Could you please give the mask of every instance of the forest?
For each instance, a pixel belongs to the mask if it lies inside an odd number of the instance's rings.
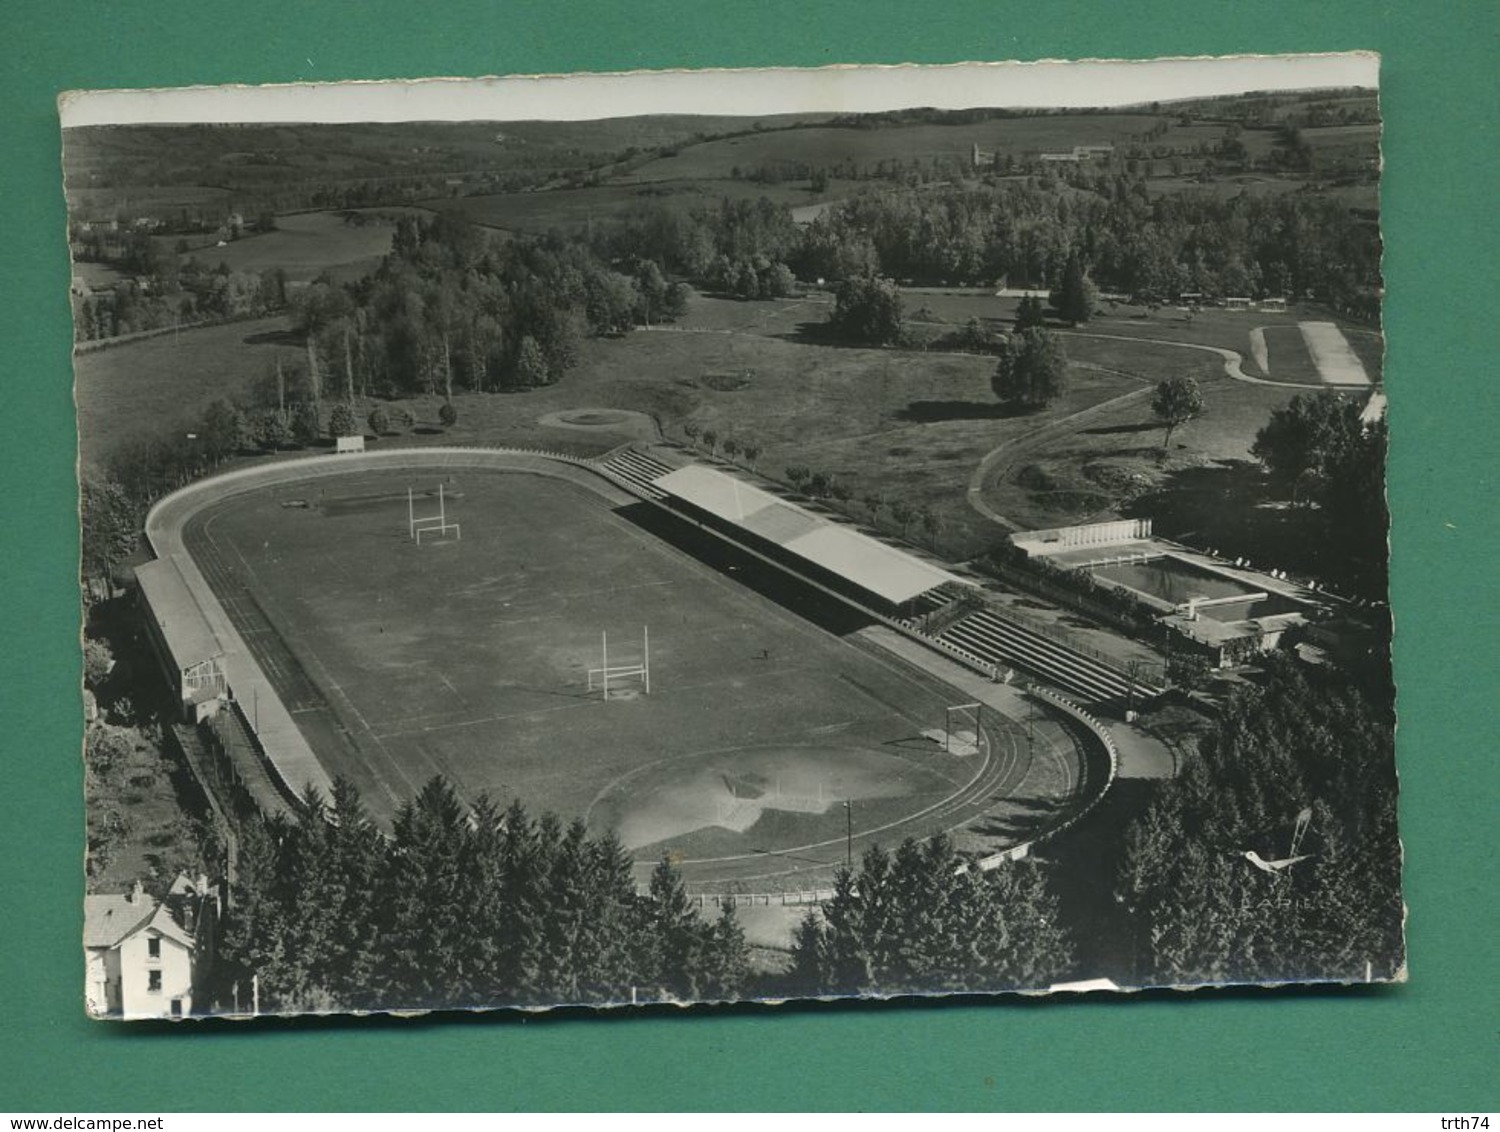
[[[1392,978],[1404,965],[1401,851],[1397,830],[1393,700],[1388,664],[1376,664],[1366,679],[1277,655],[1253,672],[1252,684],[1231,695],[1179,775],[1157,786],[1155,799],[1128,830],[1115,896],[1134,919],[1145,982],[1174,985],[1292,980]]]
[[[477,1007],[733,999],[742,996],[748,976],[748,950],[732,909],[709,921],[697,916],[670,861],[662,860],[644,893],[638,894],[630,860],[614,836],[590,837],[580,820],[565,824],[552,814],[535,818],[517,801],[502,809],[485,796],[466,807],[446,781],[434,778],[402,808],[388,837],[369,819],[356,789],[340,779],[330,799],[306,796],[296,818],[242,822],[237,879],[215,966],[219,1007],[247,1006],[252,977],[258,978],[261,1010],[276,1012]]]

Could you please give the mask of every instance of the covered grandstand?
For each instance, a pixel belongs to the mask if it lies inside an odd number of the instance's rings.
[[[175,561],[168,558],[144,563],[134,570],[145,615],[144,620],[156,654],[170,685],[177,691],[184,715],[190,719],[200,719],[214,711],[225,690],[222,647]]]
[[[699,523],[728,534],[754,550],[868,606],[896,616],[907,616],[921,597],[944,585],[973,583],[922,558],[790,502],[723,471],[695,464],[662,475],[652,483],[673,509]]]

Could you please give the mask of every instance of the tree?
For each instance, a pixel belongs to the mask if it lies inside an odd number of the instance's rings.
[[[371,433],[378,438],[389,432],[391,427],[390,417],[384,407],[377,405],[368,413],[367,424]]]
[[[104,683],[114,666],[115,660],[107,642],[100,638],[87,635],[84,639],[84,674],[86,683],[96,690]]]
[[[1322,477],[1363,434],[1359,404],[1332,391],[1313,395],[1298,394],[1285,406],[1272,412],[1267,424],[1257,434],[1250,452],[1263,463],[1273,478],[1288,489],[1307,472]]]
[[[708,934],[690,906],[681,879],[669,858],[663,856],[651,875],[644,911],[647,932],[642,974],[666,995],[674,999],[690,1001],[701,997],[706,975],[711,971],[713,958],[708,951]]]
[[[938,517],[929,506],[924,504],[920,508],[917,515],[917,519],[929,543],[934,541],[939,530],[940,524]]]
[[[992,388],[998,398],[1031,409],[1043,408],[1062,395],[1066,386],[1067,360],[1060,338],[1046,329],[1030,328],[1006,336],[1000,340],[997,365],[992,378]]]
[[[451,400],[445,400],[439,409],[438,415],[440,423],[446,428],[452,428],[458,422],[458,411]]]
[[[1395,827],[1396,786],[1389,692],[1373,697],[1352,674],[1327,666],[1306,666],[1288,657],[1270,657],[1255,683],[1230,691],[1213,726],[1195,745],[1178,776],[1158,787],[1156,799],[1128,831],[1115,896],[1141,926],[1145,982],[1172,984],[1300,978],[1327,980],[1364,979],[1368,963],[1376,977],[1390,977],[1401,965],[1400,846]],[[1285,857],[1304,809],[1311,816],[1297,845],[1306,859],[1281,872],[1261,871],[1244,858],[1252,850],[1264,861]]]
[[[134,549],[139,529],[136,509],[119,482],[85,471],[80,486],[81,545],[84,574],[112,579],[112,568],[130,554]]]
[[[701,995],[710,1000],[726,1001],[740,998],[750,974],[749,951],[743,929],[739,924],[732,902],[725,902],[707,940],[707,957]]]
[[[244,448],[247,442],[247,428],[244,415],[235,405],[221,398],[213,402],[206,409],[200,431],[205,455],[211,463],[218,464]]]
[[[298,403],[291,413],[291,426],[293,437],[297,443],[305,447],[315,443],[321,434],[321,429],[317,406],[311,401]]]
[[[809,914],[798,927],[794,941],[792,979],[799,992],[813,994],[900,993],[904,991],[1025,989],[1045,986],[1069,971],[1073,947],[1059,923],[1057,898],[1047,889],[1045,875],[1029,862],[1015,862],[988,873],[964,867],[947,837],[940,835],[923,842],[907,839],[893,855],[875,846],[860,861],[857,873],[842,869],[836,875],[833,897],[823,905],[821,921]]]
[[[1017,330],[1043,327],[1046,321],[1044,305],[1040,297],[1033,295],[1027,295],[1022,298],[1017,307],[1015,319],[1015,326]]]
[[[533,388],[548,384],[549,378],[547,363],[541,348],[534,337],[527,335],[520,340],[515,367],[516,383],[520,388]]]
[[[892,517],[900,527],[903,539],[907,536],[911,523],[917,518],[917,510],[909,503],[903,500],[897,500],[890,505],[890,510]]]
[[[328,429],[329,435],[335,438],[354,436],[361,433],[352,407],[346,402],[340,402],[330,411]]]
[[[771,264],[759,274],[761,297],[770,298],[778,298],[791,295],[796,287],[796,279],[791,270],[783,263],[777,262]]]
[[[1388,433],[1386,423],[1380,420],[1340,446],[1325,465],[1321,511],[1332,543],[1339,548],[1349,565],[1351,578],[1366,592],[1383,597],[1387,591],[1389,517],[1385,486]]]
[[[1051,303],[1064,321],[1076,325],[1087,321],[1092,316],[1097,298],[1097,291],[1085,273],[1078,252],[1069,255],[1060,286],[1050,296]]]
[[[1164,424],[1165,432],[1162,451],[1164,458],[1169,448],[1172,432],[1178,427],[1197,417],[1203,410],[1203,398],[1197,381],[1189,376],[1179,376],[1164,380],[1157,385],[1151,404],[1152,413]]]
[[[850,342],[873,345],[891,345],[900,341],[902,334],[902,302],[900,292],[893,280],[876,276],[863,276],[846,280],[839,285],[835,293],[835,304],[829,322],[836,335]]]
[[[288,447],[292,440],[291,426],[287,414],[280,409],[267,409],[262,411],[255,417],[251,429],[255,442],[264,450],[275,451]]]

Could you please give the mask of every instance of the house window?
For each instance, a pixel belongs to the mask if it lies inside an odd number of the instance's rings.
[[[162,989],[162,972],[159,970],[148,971],[148,982],[147,991],[153,993],[160,993]]]
[[[152,936],[147,939],[148,958],[152,960],[159,960],[161,956],[161,938]]]
[[[173,998],[170,1004],[170,1012],[172,1017],[181,1017],[183,1013],[183,1000],[180,998]]]

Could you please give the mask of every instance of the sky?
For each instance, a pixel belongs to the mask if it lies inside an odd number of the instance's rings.
[[[1267,90],[1378,86],[1379,57],[1369,52],[1318,55],[1248,56],[1131,61],[996,63],[628,73],[249,86],[197,87],[141,91],[65,92],[58,100],[63,126],[251,122],[354,122],[583,120],[652,114],[767,115],[804,112],[869,112],[919,106],[959,109],[973,107],[1102,107]]]

